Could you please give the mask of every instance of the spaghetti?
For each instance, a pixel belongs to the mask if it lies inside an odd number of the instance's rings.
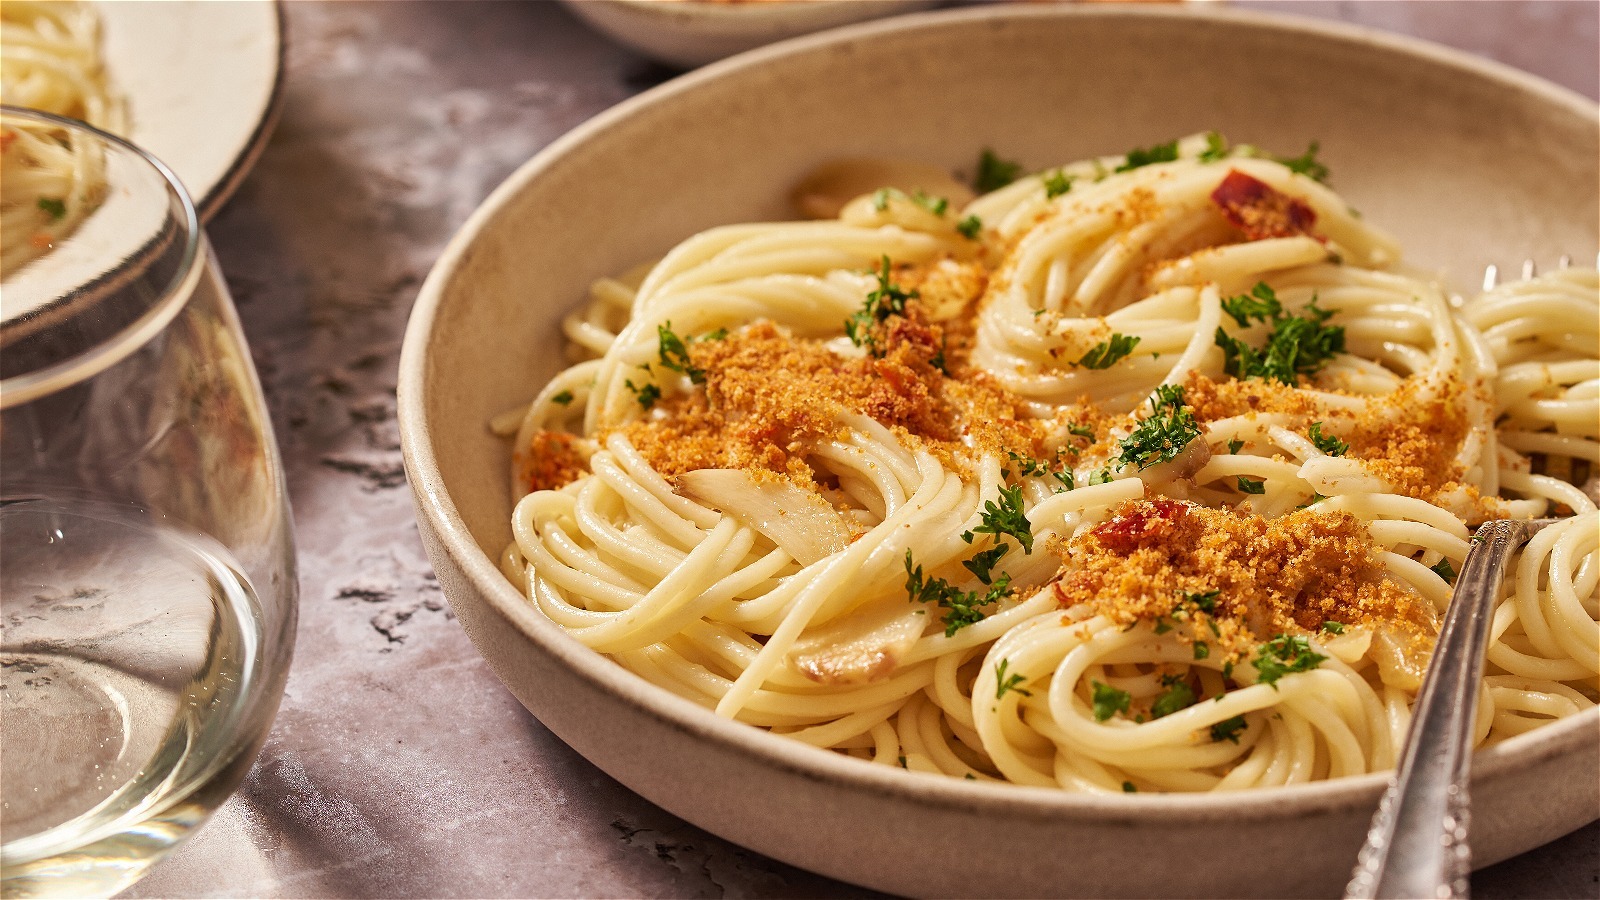
[[[1593,500],[1600,445],[1600,276],[1572,269],[1495,289],[1462,304],[1399,268],[1400,249],[1322,184],[1314,154],[1283,161],[1211,134],[1019,178],[960,207],[914,190],[884,189],[846,203],[836,220],[722,227],[691,237],[650,268],[595,283],[589,304],[564,323],[578,361],[496,428],[515,437],[516,511],[502,569],[552,622],[644,678],[726,716],[876,763],[948,775],[1090,791],[1216,791],[1339,777],[1392,767],[1473,523],[1497,516],[1567,515],[1523,548],[1496,611],[1476,737],[1491,742],[1594,706],[1600,691],[1600,515]]]
[[[4,103],[80,120],[115,134],[126,131],[124,103],[110,91],[100,58],[100,21],[89,4],[56,0],[8,0],[0,10],[0,96]],[[63,130],[37,127],[8,126],[0,135],[0,180],[5,184],[5,196],[0,202],[0,270],[10,272],[41,255],[72,232],[103,195],[103,162],[95,146],[74,146]]]

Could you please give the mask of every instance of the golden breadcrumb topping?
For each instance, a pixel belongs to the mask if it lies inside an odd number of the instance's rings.
[[[1121,624],[1149,621],[1169,623],[1187,643],[1209,643],[1215,657],[1237,660],[1261,641],[1279,634],[1318,633],[1326,621],[1346,626],[1387,627],[1430,646],[1436,630],[1433,611],[1426,601],[1389,578],[1365,525],[1349,514],[1301,510],[1273,520],[1249,513],[1205,508],[1169,499],[1145,499],[1124,503],[1104,522],[1059,547],[1065,569],[1054,587],[1063,609],[1082,605]]]

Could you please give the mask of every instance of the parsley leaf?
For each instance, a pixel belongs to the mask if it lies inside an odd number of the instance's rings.
[[[933,603],[946,611],[943,621],[946,637],[952,636],[961,629],[982,620],[985,616],[979,608],[997,602],[1009,589],[1010,575],[1002,574],[986,594],[963,591],[942,579],[925,576],[922,566],[913,564],[912,552],[908,550],[905,557],[905,568],[908,576],[904,586],[912,602]]]
[[[1140,337],[1113,333],[1108,340],[1096,344],[1075,363],[1089,369],[1098,370],[1105,369],[1128,355],[1141,341]]]
[[[974,181],[974,189],[981,194],[991,192],[1007,185],[1016,180],[1022,168],[1019,163],[1002,159],[997,156],[989,149],[985,147],[980,156]]]
[[[1126,793],[1134,793],[1138,791],[1137,787],[1130,781],[1125,780],[1122,784],[1122,790]]]
[[[1213,742],[1219,742],[1223,740],[1227,740],[1235,744],[1239,744],[1239,733],[1249,727],[1245,717],[1241,714],[1214,724],[1210,727],[1210,734]]]
[[[1245,494],[1262,495],[1266,493],[1264,480],[1254,480],[1244,476],[1238,476],[1237,481],[1238,489]]]
[[[1220,596],[1220,590],[1212,590],[1203,592],[1181,592],[1181,603],[1193,605],[1202,612],[1209,614],[1214,614],[1216,601]]]
[[[1195,642],[1193,645],[1193,658],[1196,660],[1203,660],[1209,658],[1209,646],[1204,642]]]
[[[685,341],[671,329],[670,321],[658,326],[658,356],[663,367],[686,374],[692,383],[700,384],[705,381],[705,371],[692,365]]]
[[[1263,322],[1281,317],[1282,307],[1272,288],[1264,282],[1258,282],[1252,289],[1250,294],[1224,299],[1220,302],[1223,310],[1233,318],[1241,328],[1249,327],[1251,317]]]
[[[1042,177],[1043,185],[1045,189],[1047,199],[1052,199],[1070,191],[1075,178],[1058,169]]]
[[[1151,415],[1143,420],[1130,434],[1119,441],[1120,454],[1117,460],[1124,466],[1133,465],[1142,470],[1159,463],[1169,461],[1178,456],[1191,441],[1201,434],[1192,411],[1184,402],[1184,388],[1180,385],[1160,385],[1150,400]]]
[[[1330,174],[1328,168],[1315,158],[1320,150],[1320,143],[1313,139],[1305,153],[1297,157],[1275,157],[1276,161],[1297,173],[1311,178],[1319,182],[1326,183]]]
[[[958,232],[970,240],[977,240],[981,233],[983,226],[981,218],[974,214],[969,214],[960,220],[956,227]]]
[[[1062,490],[1071,490],[1075,489],[1075,474],[1070,468],[1062,471],[1050,473],[1052,477],[1058,481],[1063,486]]]
[[[987,585],[992,583],[992,568],[1010,550],[1009,545],[997,544],[988,550],[979,552],[970,559],[963,561],[963,566],[973,573],[981,582]]]
[[[1067,429],[1070,434],[1088,439],[1092,442],[1094,438],[1094,434],[1092,428],[1085,424],[1079,424],[1076,423],[1067,425]]]
[[[1007,454],[1010,460],[1016,463],[1019,476],[1023,477],[1032,476],[1041,476],[1048,473],[1048,468],[1043,462],[1008,449]]]
[[[1447,582],[1452,584],[1456,581],[1457,574],[1447,558],[1441,558],[1440,561],[1430,568],[1434,572]]]
[[[1105,721],[1118,712],[1127,713],[1131,703],[1131,696],[1128,692],[1106,685],[1096,680],[1091,683],[1093,710],[1096,721]]]
[[[1228,157],[1229,150],[1226,138],[1216,131],[1209,131],[1205,136],[1207,147],[1200,153],[1198,158],[1200,162],[1215,162]]]
[[[1007,674],[1008,660],[1002,658],[996,666],[996,700],[1001,699],[1007,692],[1014,691],[1023,696],[1032,696],[1032,692],[1027,689],[1018,686],[1027,678],[1019,673]]]
[[[1349,450],[1349,444],[1333,436],[1324,434],[1321,429],[1322,422],[1313,422],[1308,429],[1309,439],[1318,450],[1330,456],[1342,456]]]
[[[1336,635],[1344,633],[1345,627],[1342,623],[1335,621],[1330,620],[1322,622],[1321,629],[1322,632]]]
[[[866,345],[876,356],[876,346],[870,332],[873,325],[886,319],[891,315],[904,314],[906,301],[919,297],[917,290],[905,291],[890,281],[892,267],[888,255],[883,255],[880,268],[873,269],[878,282],[878,287],[868,294],[861,309],[847,319],[844,326],[847,336],[856,347]]]
[[[1241,439],[1236,438],[1229,441],[1228,448],[1230,455],[1236,455],[1243,446],[1245,442]]]
[[[1105,466],[1089,474],[1086,484],[1088,486],[1109,483],[1113,480],[1112,472],[1110,466]]]
[[[637,386],[630,380],[625,380],[625,386],[635,394],[637,400],[643,409],[649,410],[661,396],[661,390],[659,386],[653,383],[647,383],[642,386]]]
[[[41,197],[37,199],[37,208],[49,215],[53,221],[60,221],[66,214],[66,207],[63,199],[57,198]]]
[[[1285,675],[1316,669],[1327,657],[1313,651],[1307,638],[1281,634],[1273,639],[1257,647],[1253,662],[1260,682],[1276,687],[1276,682]]]
[[[1122,172],[1157,163],[1175,161],[1178,157],[1178,141],[1175,139],[1163,144],[1159,144],[1146,148],[1135,148],[1127,153],[1124,162],[1115,168],[1113,172]]]
[[[1196,701],[1195,693],[1186,681],[1178,680],[1171,684],[1169,688],[1154,701],[1151,710],[1153,718],[1160,718],[1193,705]]]
[[[569,390],[564,390],[559,392],[551,397],[551,402],[564,406],[570,404],[574,399],[573,393]]]
[[[1230,336],[1219,326],[1215,334],[1215,344],[1223,349],[1225,372],[1239,379],[1258,378],[1277,381],[1293,387],[1299,374],[1313,375],[1336,353],[1344,351],[1345,336],[1344,327],[1324,324],[1336,311],[1319,309],[1314,297],[1302,316],[1283,315],[1280,303],[1276,312],[1270,311],[1262,296],[1269,296],[1273,305],[1277,300],[1265,283],[1258,283],[1253,293],[1255,300],[1240,297],[1232,300],[1248,302],[1234,305],[1239,314],[1229,311],[1236,319],[1256,317],[1271,321],[1273,329],[1264,348],[1259,351],[1240,340]]]
[[[874,192],[872,202],[874,209],[881,212],[886,210],[890,199],[897,198],[908,200],[937,216],[943,216],[949,207],[947,198],[933,196],[919,189],[908,195],[897,188],[885,187]]]
[[[981,525],[960,535],[968,543],[972,542],[976,534],[983,533],[994,535],[997,540],[1002,535],[1010,535],[1022,545],[1026,553],[1032,553],[1033,537],[1030,525],[1023,511],[1022,486],[1018,485],[1008,488],[1000,488],[998,500],[986,501],[981,517]]]

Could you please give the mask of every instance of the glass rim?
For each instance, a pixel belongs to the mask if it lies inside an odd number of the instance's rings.
[[[115,332],[80,351],[39,368],[0,379],[0,409],[25,403],[94,377],[142,347],[170,323],[191,296],[201,274],[202,223],[191,195],[177,175],[161,160],[129,140],[82,121],[29,108],[0,104],[0,123],[25,122],[62,128],[131,154],[154,170],[178,201],[182,214],[183,244],[174,273],[141,315]],[[121,266],[96,276],[97,281],[121,270]],[[8,324],[0,320],[0,335]]]

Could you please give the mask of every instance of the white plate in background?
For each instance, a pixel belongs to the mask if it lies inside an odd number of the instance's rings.
[[[170,166],[190,192],[203,219],[210,218],[233,192],[261,152],[275,123],[280,93],[284,44],[281,11],[276,0],[230,0],[226,2],[176,2],[172,0],[136,0],[125,2],[96,2],[103,24],[103,51],[111,88],[127,99],[129,126],[126,137]]]

